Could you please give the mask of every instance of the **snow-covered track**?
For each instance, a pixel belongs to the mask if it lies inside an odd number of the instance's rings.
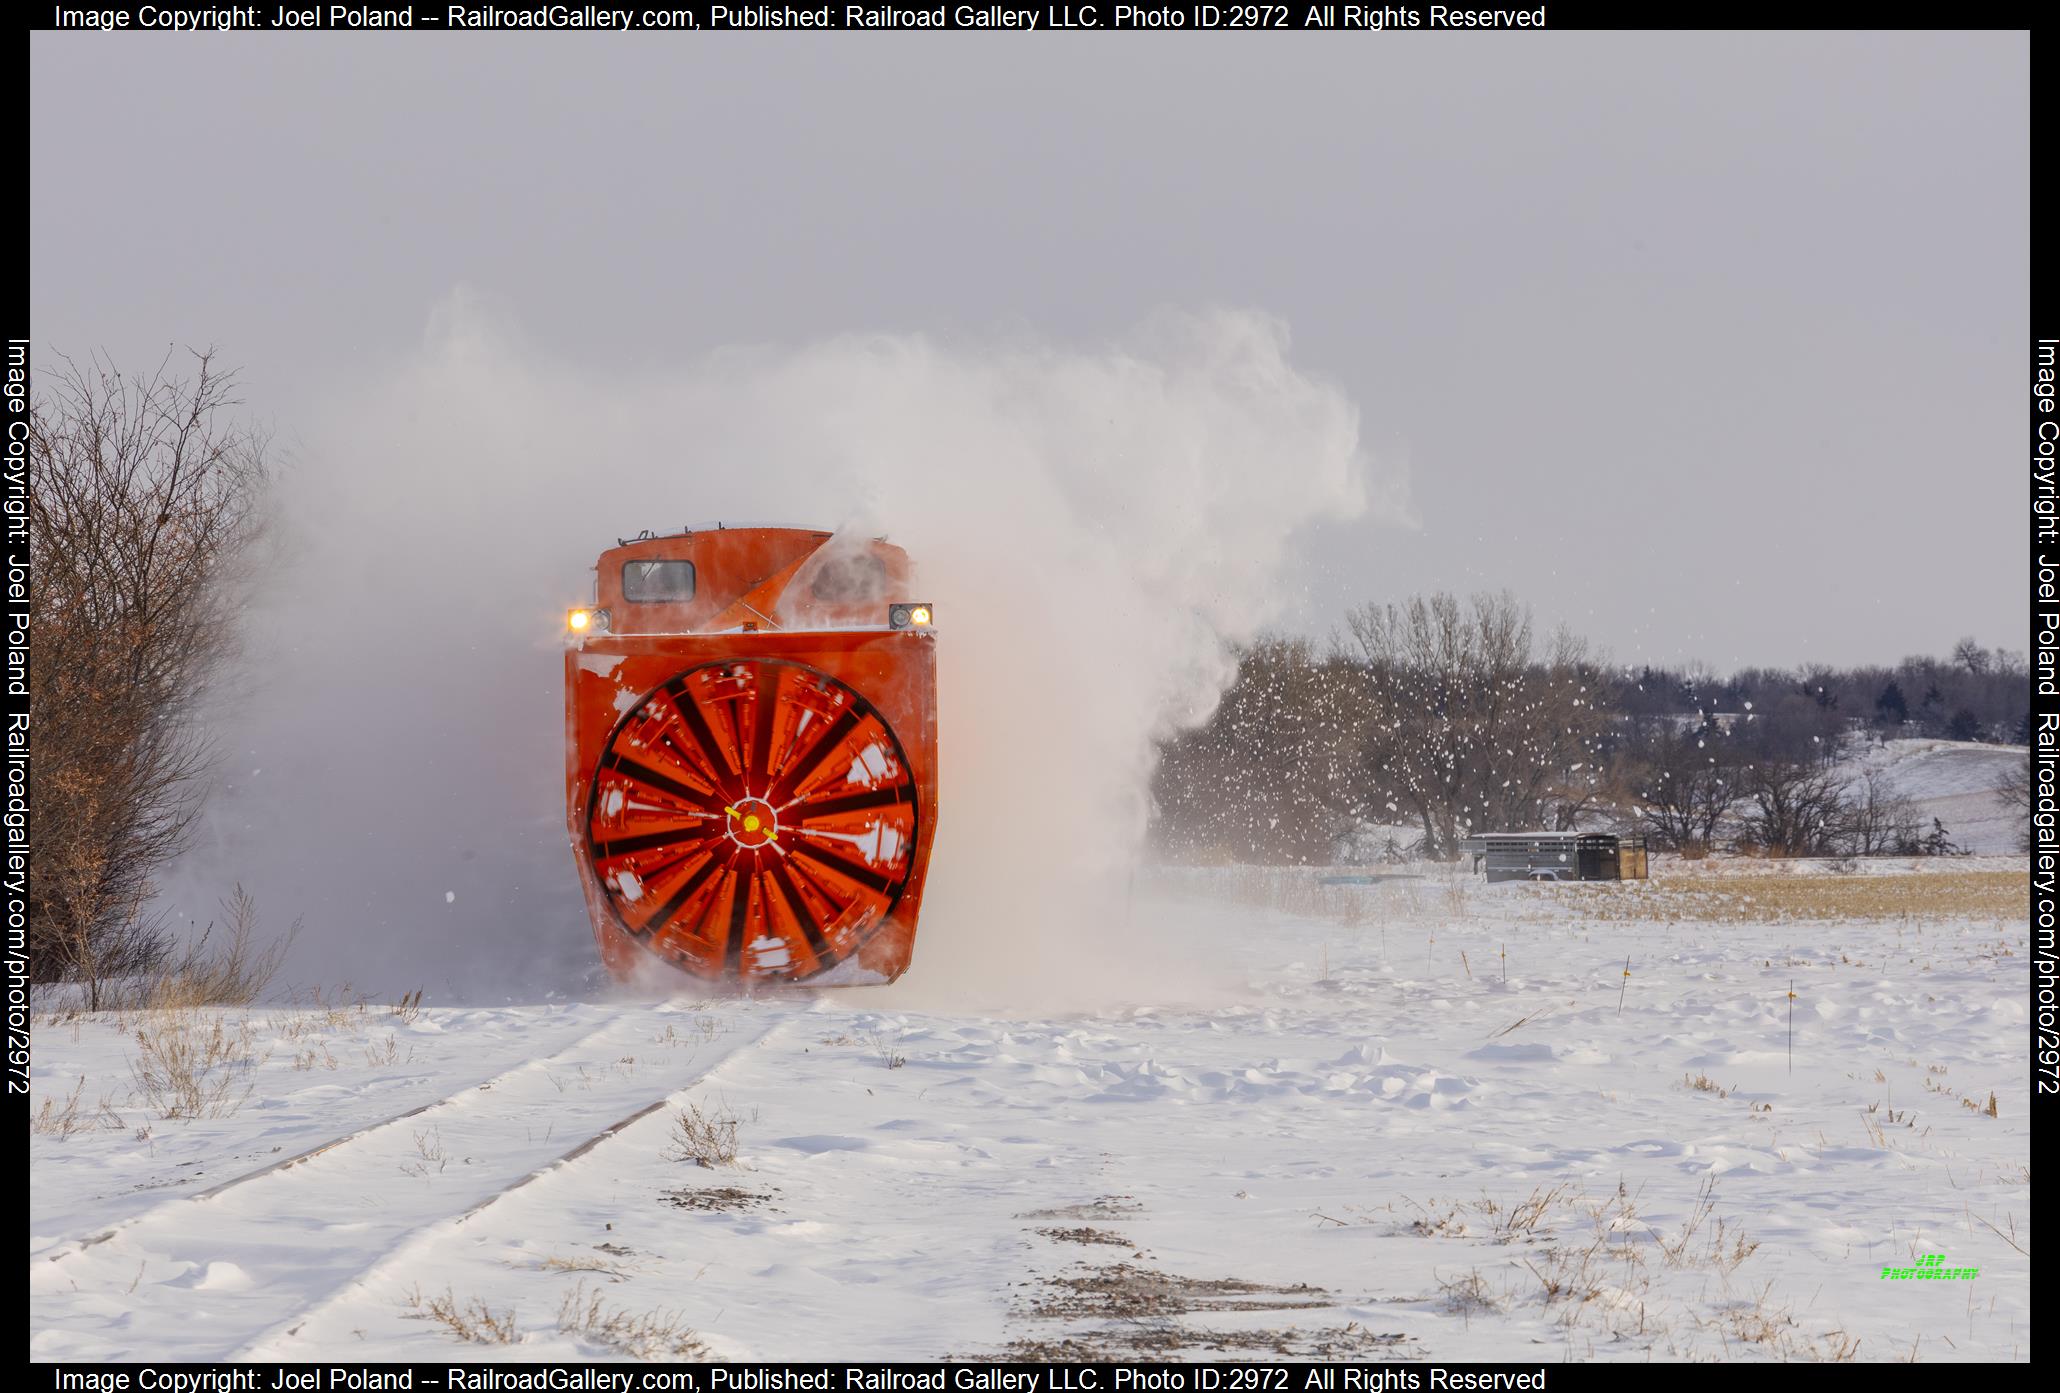
[[[289,1318],[236,1349],[229,1357],[241,1361],[300,1358],[289,1344],[315,1316],[341,1304],[358,1291],[385,1285],[398,1292],[408,1278],[434,1266],[431,1255],[438,1246],[456,1238],[460,1229],[537,1181],[565,1177],[573,1167],[648,1118],[673,1104],[682,1093],[707,1085],[714,1074],[749,1048],[760,1048],[792,1022],[790,1017],[780,1021],[764,1020],[749,1032],[749,1039],[711,1063],[693,1079],[591,1135],[553,1159],[475,1202],[461,1213],[424,1225],[411,1233],[359,1273],[306,1304]]]
[[[210,1200],[234,1188],[290,1168],[399,1123],[455,1103],[471,1092],[490,1088],[494,1080],[490,1078],[452,1094],[429,1101],[338,1135],[286,1158],[280,1159],[200,1190],[186,1193],[155,1207],[140,1212],[87,1237],[62,1240],[32,1255],[32,1260],[61,1261],[110,1240],[161,1213],[193,1202]]]
[[[549,1071],[553,1066],[588,1054],[596,1044],[612,1043],[622,1030],[622,1022],[618,1017],[552,1050],[549,1054],[525,1059],[512,1067],[471,1080],[459,1088],[326,1139],[286,1157],[269,1162],[198,1190],[184,1191],[161,1204],[140,1211],[87,1236],[60,1239],[30,1253],[33,1260],[62,1261],[108,1240],[158,1214],[193,1202],[211,1200],[242,1185],[291,1168],[393,1126],[442,1108],[461,1105],[515,1077],[535,1070]]]
[[[125,1297],[148,1285],[154,1300],[187,1305],[191,1322],[220,1331],[209,1342],[225,1353],[292,1324],[297,1314],[344,1290],[422,1234],[455,1228],[503,1196],[587,1155],[701,1081],[724,1060],[754,1044],[773,1023],[770,1013],[739,1012],[725,1020],[726,1029],[689,1050],[653,1045],[651,1015],[632,1010],[549,1055],[200,1191],[153,1207],[107,1230],[31,1255],[31,1289],[100,1293],[88,1304],[101,1318],[69,1331],[64,1350],[45,1350],[46,1357],[145,1357],[124,1336]]]

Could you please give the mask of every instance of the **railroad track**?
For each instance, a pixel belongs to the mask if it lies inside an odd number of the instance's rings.
[[[263,1177],[294,1168],[324,1154],[430,1112],[464,1102],[506,1080],[536,1069],[546,1070],[567,1056],[574,1056],[621,1032],[624,1023],[618,1019],[591,1030],[544,1056],[531,1059],[469,1083],[449,1093],[357,1127],[284,1158],[277,1159],[201,1189],[181,1192],[176,1197],[127,1217],[89,1235],[59,1240],[31,1253],[31,1260],[60,1262],[106,1242],[125,1231],[193,1202],[209,1200]]]
[[[97,1233],[31,1255],[33,1305],[52,1312],[36,1325],[61,1327],[69,1344],[51,1357],[145,1357],[123,1343],[121,1302],[106,1299],[150,1282],[153,1303],[188,1303],[193,1324],[219,1329],[223,1355],[287,1336],[314,1311],[371,1278],[395,1255],[454,1231],[506,1197],[591,1154],[758,1044],[788,1017],[758,1010],[732,1019],[731,1030],[681,1061],[650,1050],[654,1015],[638,1009],[543,1057],[212,1186],[161,1204]],[[614,1068],[630,1051],[641,1067]]]
[[[228,1358],[241,1361],[302,1358],[283,1346],[324,1311],[345,1301],[353,1293],[389,1280],[397,1290],[403,1283],[401,1273],[419,1271],[430,1264],[425,1259],[430,1249],[457,1236],[460,1230],[532,1184],[565,1175],[575,1164],[681,1098],[682,1093],[707,1085],[714,1075],[746,1053],[763,1047],[771,1038],[795,1027],[796,1018],[791,1016],[766,1022],[745,1041],[698,1073],[696,1077],[580,1141],[551,1160],[470,1205],[464,1211],[415,1230],[348,1281],[334,1287],[287,1319],[236,1349]]]

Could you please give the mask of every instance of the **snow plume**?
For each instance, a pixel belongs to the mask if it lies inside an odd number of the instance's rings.
[[[823,526],[903,544],[939,617],[941,814],[914,968],[897,994],[1031,998],[1116,978],[1126,944],[1156,958],[1125,929],[1124,880],[1144,827],[1155,738],[1206,718],[1235,671],[1229,647],[1275,616],[1296,583],[1291,537],[1304,522],[1402,506],[1399,481],[1377,479],[1359,452],[1356,408],[1289,362],[1283,325],[1243,312],[1163,316],[1116,344],[1082,349],[1018,340],[969,344],[903,335],[847,336],[794,348],[734,350],[624,378],[603,378],[536,348],[462,299],[440,312],[420,353],[351,393],[310,434],[286,493],[294,559],[258,617],[253,708],[231,738],[230,784],[212,806],[210,846],[189,865],[189,894],[241,877],[271,913],[307,916],[296,964],[300,978],[461,993],[576,985],[592,951],[562,826],[563,728],[558,636],[563,608],[586,599],[593,556],[620,537],[718,520]],[[1107,988],[1117,998],[1160,990],[1133,979]]]

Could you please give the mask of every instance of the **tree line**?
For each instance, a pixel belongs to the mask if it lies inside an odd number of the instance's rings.
[[[1720,679],[1702,668],[1615,668],[1569,630],[1537,634],[1530,609],[1505,592],[1462,597],[1442,593],[1356,608],[1326,643],[1286,635],[1263,638],[1242,652],[1238,676],[1207,724],[1164,741],[1153,787],[1155,849],[1172,858],[1326,863],[1342,850],[1453,859],[1464,836],[1482,831],[1602,829],[1644,833],[1655,847],[1701,856],[1720,846],[1787,856],[1947,853],[1955,850],[1948,828],[1920,821],[1911,805],[1871,775],[1854,780],[1834,767],[1851,739],[1927,737],[2023,743],[2029,739],[2029,686],[2023,656],[1962,641],[1947,659],[1911,657],[1893,667],[1750,669]],[[1373,827],[1378,845],[1352,847]]]

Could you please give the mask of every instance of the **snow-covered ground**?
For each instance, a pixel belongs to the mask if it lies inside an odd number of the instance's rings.
[[[1661,866],[1647,885],[1492,888],[1420,866],[1374,884],[1321,884],[1315,872],[1197,871],[1161,875],[1126,933],[1208,971],[1217,987],[1137,994],[1151,1004],[1068,1012],[1034,1000],[1002,1014],[936,1006],[950,991],[894,989],[723,1001],[625,1001],[395,1012],[382,1004],[43,1021],[34,1036],[39,1124],[31,1138],[31,1352],[36,1358],[321,1358],[1197,1356],[2028,1359],[2030,1212],[2022,859],[1869,866],[1865,875],[1715,862]],[[168,1121],[142,1079],[178,1049],[210,1044],[226,1061],[216,1117]],[[1935,1252],[1969,1281],[1882,1281],[1881,1271]]]
[[[1926,831],[1934,818],[1944,825],[1954,843],[1967,851],[1991,855],[2018,852],[2025,814],[1997,800],[1995,789],[2012,767],[2022,768],[2030,756],[2027,747],[1921,739],[1901,739],[1859,746],[1845,762],[1856,783],[1868,773],[1877,774],[1886,792],[1908,799]]]

